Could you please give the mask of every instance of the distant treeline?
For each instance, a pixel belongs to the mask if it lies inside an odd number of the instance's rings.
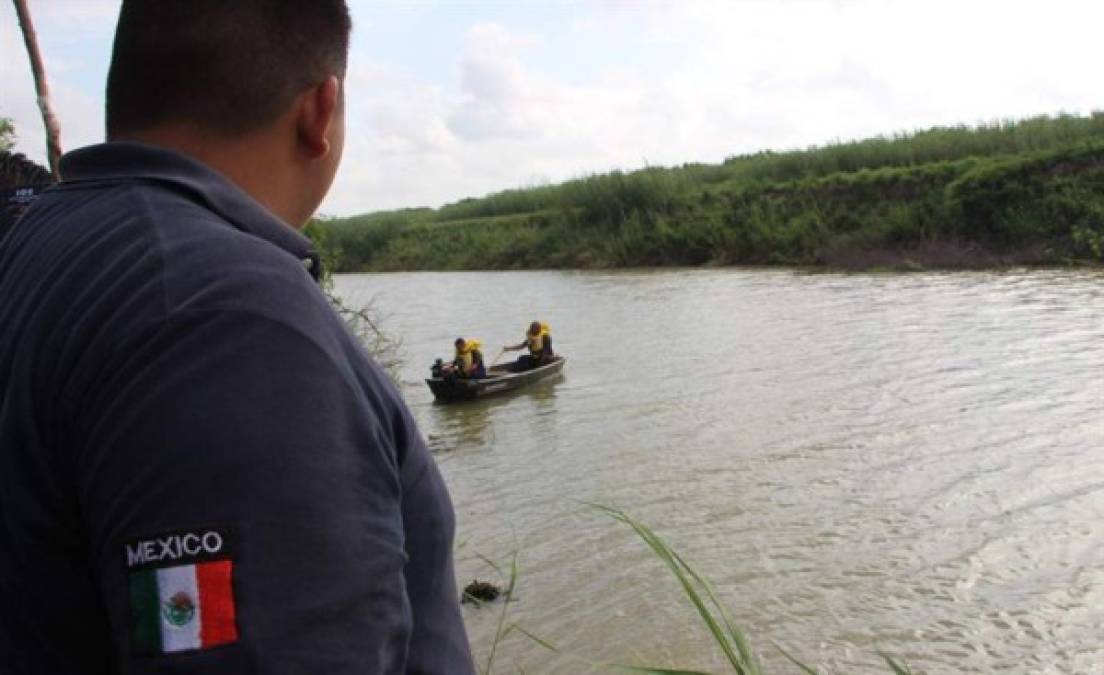
[[[432,209],[407,209],[313,222],[309,230],[329,252],[339,271],[422,269],[494,269],[723,264],[787,264],[850,267],[901,266],[987,266],[1013,263],[1060,264],[1104,261],[1104,111],[1087,117],[1064,115],[969,127],[943,128],[785,152],[768,152],[732,157],[720,164],[696,164],[593,175],[554,185],[509,190]]]

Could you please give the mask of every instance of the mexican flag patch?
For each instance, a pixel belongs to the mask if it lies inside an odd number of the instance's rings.
[[[238,639],[233,584],[233,561],[228,559],[208,559],[221,553],[224,538],[218,533],[207,532],[205,542],[203,533],[190,533],[156,538],[127,546],[130,600],[133,622],[132,643],[135,652],[143,654],[171,653],[203,649],[234,642]],[[152,566],[169,562],[169,566],[159,567]],[[187,564],[171,564],[178,561]]]

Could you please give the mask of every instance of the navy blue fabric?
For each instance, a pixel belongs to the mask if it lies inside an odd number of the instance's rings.
[[[321,271],[307,239],[274,217],[220,175],[184,156],[140,144],[111,143],[71,152],[62,160],[64,182],[44,192],[0,245],[0,608],[0,672],[11,673],[472,673],[472,663],[460,613],[452,559],[453,513],[445,485],[398,393],[346,329],[311,276]],[[216,528],[232,540],[238,642],[208,650],[141,657],[134,652],[124,541],[201,527]]]

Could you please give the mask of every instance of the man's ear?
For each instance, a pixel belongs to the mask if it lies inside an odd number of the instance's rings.
[[[329,137],[330,127],[336,123],[340,104],[340,83],[337,77],[330,75],[323,81],[302,94],[299,101],[297,123],[298,139],[311,160],[325,157],[331,150]]]

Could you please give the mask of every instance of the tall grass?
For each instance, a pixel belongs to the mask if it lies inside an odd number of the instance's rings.
[[[786,152],[765,152],[728,158],[725,163],[732,179],[780,181],[886,167],[902,167],[974,157],[987,157],[1052,150],[1089,140],[1104,139],[1104,112],[1098,110],[1086,117],[1074,115],[1040,116],[1019,120],[1001,120],[972,126],[937,127],[923,131],[905,132],[858,141],[833,143],[824,146]]]
[[[709,581],[648,526],[633,518],[623,511],[606,505],[590,503],[590,507],[631,528],[648,547],[658,560],[662,562],[677,580],[686,596],[736,675],[762,675],[761,666],[750,646],[747,636],[734,622]],[[773,643],[776,649],[789,661],[809,675],[817,675],[818,671],[790,653],[777,643]],[[879,655],[896,675],[912,675],[908,666],[886,653],[880,651]],[[696,671],[673,670],[651,667],[631,667],[642,672],[663,673],[692,673]]]
[[[339,271],[410,269],[494,269],[719,264],[843,264],[869,258],[905,259],[948,248],[971,253],[962,261],[980,265],[1007,262],[1065,264],[1071,261],[1104,261],[1104,112],[1084,117],[1066,115],[922,131],[786,152],[765,152],[731,158],[718,165],[691,164],[587,176],[559,184],[509,190],[432,209],[411,209],[377,213],[316,223],[339,254]]]
[[[630,528],[675,579],[734,675],[764,675],[763,670],[746,634],[737,624],[710,582],[649,526],[635,519],[620,509],[597,503],[583,503],[588,507]],[[516,632],[551,653],[564,654],[563,650],[516,623],[508,621],[509,607],[520,578],[517,551],[511,553],[507,570],[483,555],[476,556],[494,570],[506,586],[485,662],[477,665],[480,675],[492,675],[502,642],[510,634]],[[711,675],[702,671],[665,666],[596,662],[577,655],[575,660],[592,670],[610,670],[657,675]],[[818,671],[777,643],[771,643],[784,658],[808,675],[820,675]],[[896,675],[912,675],[911,668],[888,653],[878,652],[889,670]]]
[[[760,675],[761,671],[758,660],[752,651],[745,635],[737,628],[709,582],[647,526],[633,519],[621,510],[598,504],[590,504],[591,507],[630,527],[652,552],[672,573],[727,660],[736,675]]]

